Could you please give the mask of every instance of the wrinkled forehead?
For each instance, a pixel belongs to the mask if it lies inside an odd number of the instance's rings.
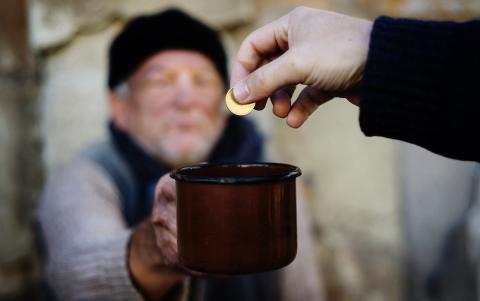
[[[210,75],[214,75],[220,77],[220,75],[215,67],[214,63],[206,56],[202,53],[191,50],[177,49],[170,49],[158,52],[150,57],[137,68],[132,77],[149,75],[149,73],[170,70],[183,70],[198,71]]]

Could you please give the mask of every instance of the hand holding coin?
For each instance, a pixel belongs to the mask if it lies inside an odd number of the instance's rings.
[[[257,103],[257,109],[263,108],[267,98],[271,98],[273,114],[281,118],[285,118],[289,127],[299,128],[317,108],[334,97],[346,97],[352,104],[359,105],[359,86],[367,59],[371,31],[373,25],[371,21],[307,7],[299,7],[280,18],[252,32],[242,43],[236,56],[232,71],[230,84],[236,101],[241,104]],[[291,99],[297,83],[306,86],[295,99]]]

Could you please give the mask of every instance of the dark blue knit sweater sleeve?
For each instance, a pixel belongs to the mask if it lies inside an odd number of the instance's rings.
[[[360,108],[360,126],[366,136],[381,136],[405,141],[419,145],[439,154],[456,159],[480,161],[480,21],[472,21],[461,23],[410,20],[379,17],[375,22],[372,30],[369,53],[363,80]]]

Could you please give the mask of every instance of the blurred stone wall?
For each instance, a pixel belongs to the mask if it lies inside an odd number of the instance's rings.
[[[38,127],[36,99],[35,95],[36,87],[34,60],[28,41],[27,8],[25,1],[4,0],[0,2],[0,143],[1,147],[0,156],[0,299],[31,299],[35,294],[35,283],[38,272],[38,265],[34,250],[33,235],[30,227],[32,211],[42,176]]]
[[[105,135],[105,125],[108,115],[105,96],[106,50],[111,39],[129,17],[174,5],[183,8],[212,25],[221,32],[231,57],[247,33],[299,5],[328,9],[371,19],[380,14],[461,20],[480,15],[480,0],[319,0],[315,1],[275,0],[187,0],[175,1],[141,0],[30,0],[26,5],[24,1],[2,1],[0,12],[8,12],[15,16],[28,13],[28,22],[14,23],[9,27],[0,26],[0,142],[4,147],[0,156],[0,284],[0,299],[21,296],[38,274],[32,250],[32,236],[28,224],[41,173],[41,166],[48,172],[69,158],[84,145]],[[365,138],[358,128],[358,110],[341,99],[325,104],[301,129],[293,130],[266,111],[253,113],[252,117],[268,135],[268,148],[272,161],[281,161],[299,165],[305,174],[300,179],[307,189],[310,207],[316,222],[315,228],[318,257],[330,300],[401,300],[405,283],[404,278],[405,245],[401,228],[402,212],[417,209],[415,202],[406,209],[402,201],[403,183],[400,178],[416,170],[400,169],[406,157],[397,155],[405,148],[400,144],[380,138]],[[414,154],[411,166],[418,169],[420,165]],[[41,141],[42,151],[37,150]],[[17,42],[19,36],[25,39]]]

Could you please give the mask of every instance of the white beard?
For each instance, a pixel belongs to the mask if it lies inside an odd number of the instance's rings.
[[[216,140],[209,139],[205,137],[198,136],[187,151],[181,151],[171,142],[167,139],[162,139],[159,144],[158,150],[158,154],[162,161],[173,167],[179,167],[196,163],[203,161],[207,159],[215,144]]]
[[[174,129],[169,132],[159,140],[156,152],[160,160],[175,168],[198,163],[207,160],[217,141],[224,128],[224,119],[219,117],[219,121],[203,120],[200,121],[202,125],[207,127],[198,132],[188,134],[182,133]],[[188,147],[181,144],[187,143]],[[192,118],[200,117],[198,115]],[[182,139],[188,139],[185,141]]]

